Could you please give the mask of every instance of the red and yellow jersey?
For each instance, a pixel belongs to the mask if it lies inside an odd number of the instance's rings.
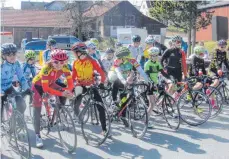
[[[73,88],[73,82],[72,78],[71,73],[67,65],[64,65],[62,69],[60,70],[55,70],[52,66],[48,65],[45,65],[38,74],[34,77],[32,82],[36,85],[41,85],[43,89],[43,91],[49,93],[53,95],[61,96],[62,94],[62,92],[54,89],[49,86],[54,85],[55,85],[56,80],[59,79],[60,76],[64,75],[66,77],[67,81],[67,87],[62,89],[65,90],[70,90],[70,92]]]
[[[86,57],[88,58],[77,60],[75,61],[73,65],[73,72],[72,76],[73,80],[76,80],[80,85],[85,86],[90,85],[94,83],[94,71],[96,71],[100,74],[101,78],[101,81],[104,82],[106,78],[105,75],[105,74],[101,67],[96,60],[93,59],[89,57]]]

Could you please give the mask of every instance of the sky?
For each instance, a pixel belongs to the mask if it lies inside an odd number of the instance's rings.
[[[25,1],[38,2],[50,2],[55,0],[5,0],[5,8],[6,7],[12,7],[16,9],[21,9],[21,1]],[[137,0],[129,0],[131,3]],[[1,0],[1,2],[4,1],[4,0]],[[142,0],[138,0],[140,1]],[[0,6],[2,6],[1,4]]]
[[[5,0],[5,7],[12,7],[16,9],[21,9],[21,1],[30,1],[28,0]],[[50,2],[54,0],[52,0],[29,0],[32,2]],[[0,1],[2,2],[3,0]]]

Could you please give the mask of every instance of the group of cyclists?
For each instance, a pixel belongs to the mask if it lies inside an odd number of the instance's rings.
[[[47,93],[59,97],[62,104],[64,105],[67,98],[72,99],[75,95],[77,100],[74,105],[74,112],[78,114],[82,98],[82,94],[87,91],[88,87],[97,82],[95,78],[95,74],[100,74],[100,87],[106,87],[107,83],[112,83],[112,104],[118,108],[123,107],[118,100],[118,94],[119,88],[124,88],[130,86],[136,77],[135,71],[139,75],[141,79],[148,84],[149,88],[147,93],[148,101],[148,108],[147,112],[149,117],[156,104],[155,94],[159,82],[159,76],[162,76],[169,81],[173,80],[179,82],[186,79],[190,76],[198,76],[202,73],[206,76],[209,72],[211,76],[219,76],[219,71],[224,64],[229,71],[229,66],[226,49],[227,43],[225,40],[218,41],[217,47],[213,53],[213,58],[207,70],[204,59],[204,54],[205,50],[203,46],[196,46],[191,57],[190,68],[187,67],[186,58],[186,53],[181,49],[182,37],[178,36],[174,36],[171,41],[171,46],[163,51],[157,47],[156,42],[153,36],[148,36],[145,40],[146,46],[145,50],[140,46],[141,38],[138,34],[132,37],[133,43],[126,47],[119,43],[116,44],[115,48],[107,48],[102,59],[101,54],[97,49],[98,39],[92,39],[86,42],[78,42],[72,45],[71,51],[74,54],[75,60],[72,65],[67,62],[69,58],[66,51],[56,48],[56,41],[52,39],[47,41],[47,49],[43,54],[43,66],[39,72],[35,68],[36,54],[33,50],[25,50],[25,64],[21,67],[16,57],[17,49],[16,45],[10,43],[2,44],[1,49],[1,54],[2,58],[1,65],[1,91],[2,109],[7,96],[16,90],[12,85],[15,74],[16,75],[22,89],[33,93],[34,121],[34,126],[36,137],[36,146],[39,148],[43,146],[43,142],[40,133],[40,119],[42,103],[42,94]],[[106,126],[106,118],[105,111],[98,105],[99,117],[102,129],[101,135],[108,133]],[[93,89],[94,101],[103,102],[100,92],[96,89]],[[172,96],[175,91],[175,83],[170,81],[167,92]],[[16,100],[19,111],[24,114],[26,107]],[[192,89],[198,90],[203,86],[199,80]],[[217,78],[210,82],[212,86],[216,87],[220,84]],[[122,117],[123,124],[128,128],[128,121]],[[148,122],[148,128],[152,128],[154,123]],[[120,99],[127,95],[121,94]]]

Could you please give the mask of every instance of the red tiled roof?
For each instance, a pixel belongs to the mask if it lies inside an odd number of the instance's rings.
[[[67,13],[62,11],[45,11],[27,10],[1,10],[1,25],[5,26],[24,27],[55,27],[68,28],[72,27],[72,21],[69,21],[69,18],[67,18]]]
[[[123,1],[108,1],[101,5],[97,5],[93,6],[90,10],[84,13],[85,16],[90,17],[95,17],[100,16],[104,14],[112,8],[121,2]]]

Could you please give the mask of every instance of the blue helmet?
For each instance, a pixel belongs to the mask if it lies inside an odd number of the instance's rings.
[[[223,40],[219,40],[218,43],[219,46],[226,46],[227,44],[227,42],[226,41],[222,39]]]
[[[86,42],[86,44],[87,48],[96,49],[96,46],[93,42],[90,41]]]
[[[132,41],[135,42],[140,42],[141,41],[141,37],[139,35],[135,35],[132,37]]]
[[[15,44],[11,43],[4,43],[6,44],[2,44],[1,47],[1,54],[4,55],[15,54],[17,52],[17,48]]]
[[[47,43],[45,43],[49,46],[55,46],[56,44],[56,40],[52,39],[47,40]]]

